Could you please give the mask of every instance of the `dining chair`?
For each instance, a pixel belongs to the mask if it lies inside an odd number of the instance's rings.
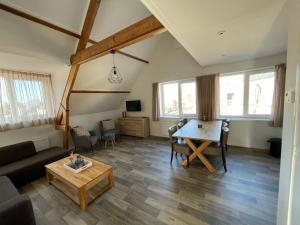
[[[180,153],[185,155],[187,159],[187,167],[189,167],[189,156],[192,152],[192,151],[185,141],[182,139],[175,138],[172,136],[177,130],[177,125],[174,125],[170,127],[169,126],[168,131],[171,144],[171,158],[170,163],[172,164],[174,152],[176,152],[176,159],[177,157],[177,153]]]
[[[211,145],[206,148],[203,152],[206,155],[217,155],[221,154],[223,165],[225,172],[227,172],[226,157],[226,147],[228,139],[229,134],[229,130],[230,131],[228,127],[222,127],[221,138],[221,139],[220,143],[216,143]]]
[[[230,122],[230,119],[222,119],[222,126],[227,127],[229,128],[230,124],[231,120]]]
[[[230,119],[223,119],[222,122],[222,127],[225,127],[230,128],[230,121],[231,123]],[[225,146],[226,152],[228,150],[228,146],[226,142],[226,148]]]

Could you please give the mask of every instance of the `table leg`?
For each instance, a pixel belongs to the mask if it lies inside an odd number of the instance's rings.
[[[88,204],[87,199],[87,194],[85,188],[83,187],[84,188],[80,188],[79,191],[79,196],[80,206],[81,210],[85,210],[86,209]]]
[[[112,187],[114,186],[114,181],[113,172],[111,171],[108,176],[108,178],[109,186]]]
[[[189,162],[190,162],[196,158],[197,156],[201,161],[207,168],[211,173],[215,171],[215,169],[214,167],[207,159],[202,153],[204,149],[208,147],[212,142],[213,141],[206,141],[204,142],[197,148],[191,140],[187,138],[185,138],[185,140],[189,147],[192,149],[193,153],[193,154],[189,156]],[[182,165],[187,166],[187,160],[184,160],[182,163]]]
[[[53,175],[50,173],[49,172],[47,168],[46,171],[46,175],[48,182],[48,184],[51,184],[51,182],[53,179]]]

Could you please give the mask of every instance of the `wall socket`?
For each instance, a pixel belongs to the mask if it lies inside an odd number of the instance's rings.
[[[289,91],[286,91],[285,94],[285,102],[290,103],[295,103],[295,91],[293,90]]]

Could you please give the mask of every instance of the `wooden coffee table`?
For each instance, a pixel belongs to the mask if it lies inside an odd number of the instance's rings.
[[[85,170],[76,174],[63,167],[65,163],[70,162],[70,157],[65,158],[57,161],[50,164],[46,165],[46,173],[49,184],[51,184],[57,188],[69,197],[78,204],[79,204],[82,210],[85,210],[90,202],[94,200],[104,192],[110,188],[114,186],[114,182],[112,166],[103,163],[92,159],[87,157],[83,157],[92,162],[93,166]]]

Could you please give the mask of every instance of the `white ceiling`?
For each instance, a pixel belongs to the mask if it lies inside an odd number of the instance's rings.
[[[202,66],[225,63],[261,57],[285,52],[287,47],[287,0],[228,0],[224,1],[216,0],[141,0],[144,4],[164,25],[169,31],[185,48],[196,60]],[[217,31],[226,30],[225,34],[222,36],[217,35]]]

